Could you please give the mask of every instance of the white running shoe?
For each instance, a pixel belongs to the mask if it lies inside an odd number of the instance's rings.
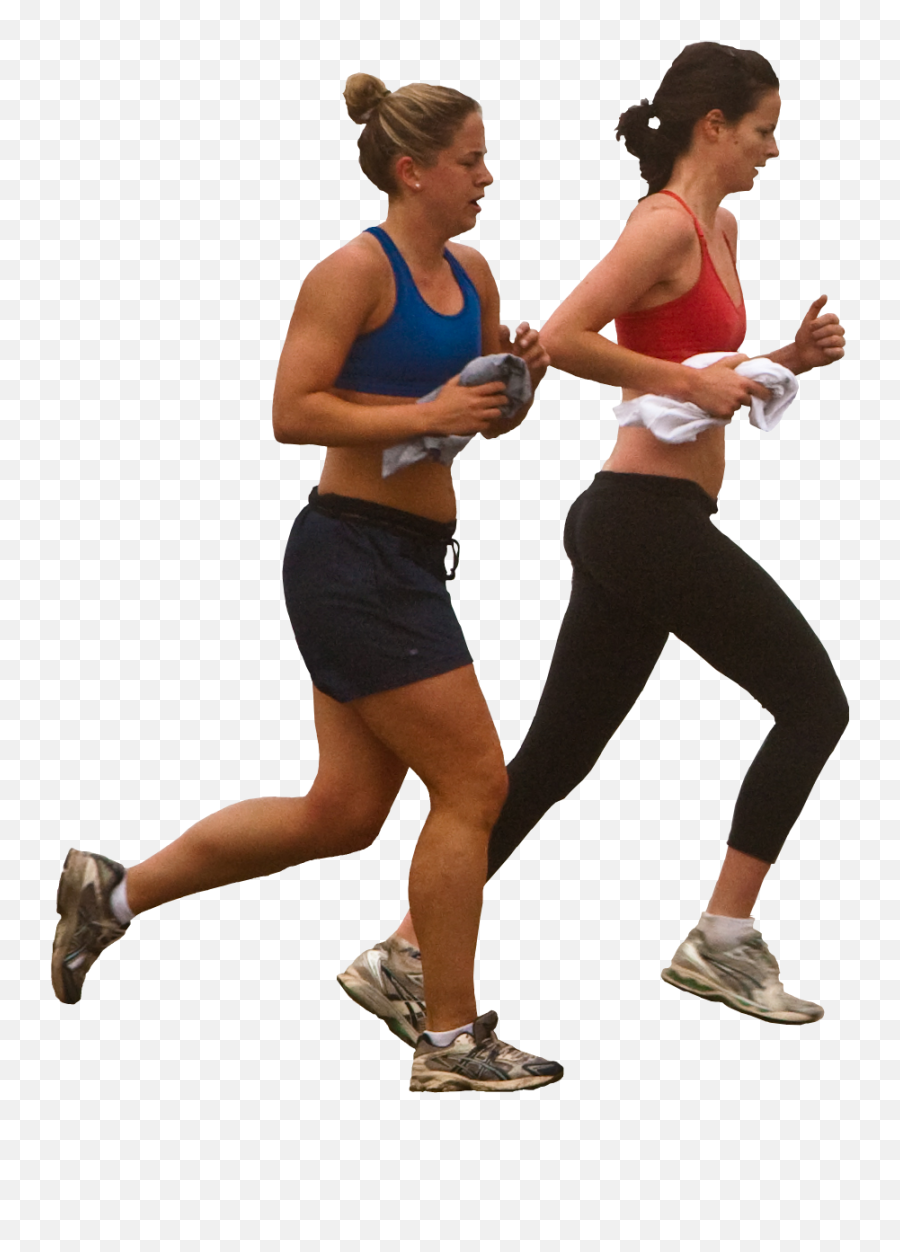
[[[389,939],[362,953],[337,979],[343,989],[356,1003],[382,1020],[395,1035],[414,1048],[425,1026],[425,1009],[421,958],[419,950],[393,934]]]
[[[423,1035],[418,1041],[413,1061],[410,1091],[448,1092],[468,1090],[501,1092],[538,1088],[557,1082],[564,1076],[563,1067],[557,1063],[519,1050],[497,1039],[494,1029],[498,1020],[496,1012],[492,1010],[476,1018],[472,1033],[459,1034],[450,1045],[443,1047],[433,1044]]]
[[[738,1012],[779,1024],[804,1024],[821,1020],[825,1011],[820,1005],[797,998],[786,992],[780,980],[778,965],[759,932],[754,930],[729,948],[712,947],[700,927],[695,927],[678,949],[669,967],[661,971],[663,980],[679,989],[709,1000],[720,1002]]]

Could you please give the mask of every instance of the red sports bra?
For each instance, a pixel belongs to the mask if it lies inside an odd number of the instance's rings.
[[[697,218],[681,198],[671,191],[664,190],[657,194],[670,195],[690,213],[698,234],[701,250],[701,270],[695,285],[681,296],[654,307],[623,314],[615,318],[618,345],[658,359],[681,362],[696,354],[717,351],[737,352],[746,334],[746,313],[742,295],[740,306],[736,307],[715,269],[709,254],[704,232]],[[734,257],[726,237],[726,243],[734,265]]]

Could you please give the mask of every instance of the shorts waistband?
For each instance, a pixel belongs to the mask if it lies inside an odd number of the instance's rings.
[[[309,496],[309,506],[317,512],[336,519],[360,520],[400,534],[446,545],[450,544],[456,529],[456,521],[441,522],[367,500],[330,493],[321,494],[315,486]]]
[[[661,497],[679,497],[693,500],[698,503],[710,514],[718,512],[717,501],[712,497],[694,480],[669,476],[607,471],[600,471],[595,476],[590,488],[613,489],[644,492]]]

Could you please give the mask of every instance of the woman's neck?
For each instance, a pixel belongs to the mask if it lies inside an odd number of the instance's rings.
[[[687,157],[676,163],[665,189],[678,195],[690,208],[708,232],[712,232],[715,226],[717,212],[727,191],[723,189],[714,171],[693,162]]]
[[[441,227],[430,220],[424,205],[419,202],[412,203],[390,203],[384,228],[412,268],[423,274],[436,273],[444,266],[444,252],[448,239]]]

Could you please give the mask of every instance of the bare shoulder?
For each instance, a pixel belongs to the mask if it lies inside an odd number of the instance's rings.
[[[390,272],[390,264],[383,250],[375,239],[370,235],[363,233],[342,246],[316,264],[307,276],[304,284],[323,289],[336,283],[342,288],[349,285],[366,287],[379,284]]]
[[[737,221],[734,214],[730,210],[720,207],[717,211],[716,223],[717,227],[723,231],[734,252],[737,242],[738,230]]]
[[[450,241],[447,246],[452,255],[461,263],[469,276],[476,285],[492,282],[492,276],[488,262],[475,247]]]
[[[649,240],[653,239],[664,247],[677,249],[692,246],[697,234],[690,213],[670,196],[652,195],[640,201],[628,218],[626,229],[632,236],[640,236]]]

